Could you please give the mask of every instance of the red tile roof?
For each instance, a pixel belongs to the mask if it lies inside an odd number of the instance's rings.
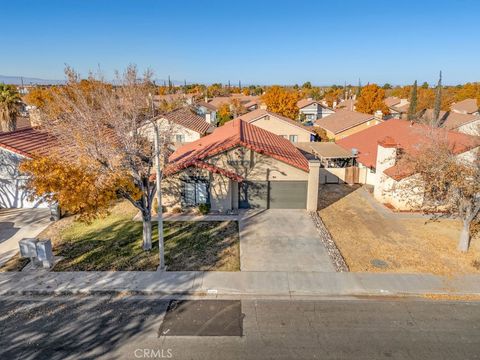
[[[337,141],[338,144],[347,150],[358,149],[358,154],[357,161],[368,167],[376,167],[377,147],[378,143],[384,141],[387,137],[390,144],[393,141],[406,152],[413,152],[418,145],[423,143],[428,140],[425,136],[427,131],[435,131],[446,135],[448,140],[456,154],[462,153],[480,145],[480,138],[444,129],[433,129],[425,125],[415,124],[412,125],[409,121],[397,119],[392,119],[366,129]]]
[[[170,121],[191,130],[196,132],[202,135],[206,134],[210,128],[210,124],[206,122],[204,118],[196,113],[189,107],[185,107],[173,111],[159,117],[160,118],[165,118]]]
[[[54,136],[36,128],[26,128],[18,130],[4,133],[0,133],[0,148],[3,148],[29,158],[48,155],[52,149],[58,146],[58,142]]]
[[[303,125],[298,121],[289,118],[273,112],[268,111],[264,109],[257,109],[237,117],[236,119],[240,119],[252,123],[256,120],[266,116],[268,116],[279,119],[279,120],[283,121],[314,134],[311,128],[307,127]]]
[[[205,160],[210,157],[221,153],[238,146],[242,146],[250,149],[258,153],[266,155],[307,172],[309,171],[307,159],[302,154],[290,141],[239,119],[236,119],[218,128],[211,134],[191,143],[185,145],[175,151],[169,158],[169,164],[165,172],[167,174],[172,174],[190,166],[196,166],[196,162]]]

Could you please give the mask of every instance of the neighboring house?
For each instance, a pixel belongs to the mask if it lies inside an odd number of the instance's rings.
[[[416,176],[411,169],[402,168],[397,163],[398,158],[405,153],[413,153],[418,145],[428,141],[427,133],[435,131],[440,135],[445,136],[455,153],[463,158],[473,160],[480,143],[480,138],[444,129],[436,129],[423,125],[400,119],[392,119],[338,141],[337,144],[357,155],[356,161],[361,171],[359,183],[374,185],[374,196],[379,202],[388,204],[400,210],[411,210],[413,206],[421,204],[423,197],[414,192],[405,194],[408,182],[412,180],[411,176]]]
[[[389,107],[390,113],[389,118],[393,118],[400,119],[405,118],[406,114],[408,113],[409,105],[410,104],[408,100],[396,97],[391,96],[384,99],[385,104]]]
[[[459,113],[452,111],[440,111],[439,116],[439,120],[440,126],[445,128],[449,130],[452,130],[467,134],[476,136],[480,135],[480,115],[469,114]],[[433,119],[433,109],[426,109],[420,113],[420,118],[428,122]]]
[[[260,107],[260,96],[254,96],[237,94],[233,94],[230,96],[214,97],[210,100],[207,103],[214,107],[218,111],[222,104],[226,104],[231,105],[233,100],[238,100],[243,107],[248,111],[252,111]]]
[[[476,99],[465,99],[465,100],[455,103],[451,106],[451,110],[456,113],[465,114],[480,115],[480,105],[478,104]]]
[[[377,113],[374,115],[362,113],[354,111],[340,109],[326,118],[316,120],[314,125],[325,130],[327,137],[332,140],[338,140],[363,130],[367,128],[378,124],[383,121],[381,112]]]
[[[307,121],[314,121],[328,116],[334,114],[334,110],[324,105],[319,101],[310,98],[308,99],[302,99],[297,102],[297,106],[299,109],[299,113],[304,115]]]
[[[197,140],[208,133],[212,131],[212,125],[206,122],[204,118],[196,113],[191,107],[183,107],[158,117],[158,121],[165,131],[170,131],[172,136],[171,141],[176,144],[182,144],[192,142]],[[144,134],[153,140],[153,128],[152,124],[147,123],[143,128]]]
[[[248,122],[256,126],[269,131],[286,139],[294,143],[299,142],[309,142],[315,140],[315,134],[311,128],[304,126],[298,121],[286,117],[263,109],[257,109],[240,116],[237,118]]]
[[[164,103],[172,103],[174,102],[183,103],[187,105],[191,105],[193,104],[195,99],[195,95],[194,94],[174,93],[176,94],[155,95],[154,97],[154,101],[157,106],[161,106]]]
[[[199,101],[195,106],[199,115],[203,116],[206,122],[215,126],[216,126],[217,122],[216,116],[217,112],[217,108],[212,105],[211,104],[204,101]]]
[[[294,208],[316,210],[317,206],[320,162],[316,160],[308,161],[302,153],[289,141],[261,128],[239,119],[235,119],[218,128],[211,134],[178,149],[169,157],[169,162],[164,172],[165,176],[163,184],[163,205],[170,209],[177,207],[193,207],[203,203],[210,203],[212,211],[227,212],[240,208]]]
[[[352,99],[345,99],[347,100],[343,100],[336,105],[335,110],[340,109],[352,111],[355,111],[356,106],[355,105],[357,101],[358,100]]]
[[[25,128],[15,131],[0,134],[0,208],[27,208],[48,207],[48,204],[40,199],[30,201],[24,187],[27,178],[19,172],[19,165],[23,160],[32,158],[35,156],[47,155],[57,144],[56,139],[47,133],[34,128]]]

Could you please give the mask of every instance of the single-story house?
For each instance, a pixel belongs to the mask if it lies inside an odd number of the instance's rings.
[[[452,130],[467,134],[476,136],[480,135],[480,115],[476,115],[472,114],[462,113],[451,111],[440,111],[439,118],[440,126],[445,128],[449,130]],[[433,109],[427,109],[420,112],[420,117],[425,120],[428,121],[433,119]]]
[[[466,99],[459,102],[455,103],[451,106],[451,110],[456,113],[465,114],[480,115],[480,103],[479,105],[476,99]]]
[[[319,160],[310,161],[288,140],[240,119],[235,119],[218,128],[212,133],[194,142],[185,145],[176,150],[169,158],[169,162],[164,172],[165,178],[162,184],[162,192],[163,205],[170,209],[177,207],[193,207],[203,203],[209,203],[212,211],[227,212],[241,208],[275,208],[316,210],[319,180]]]
[[[343,100],[337,104],[336,103],[335,110],[335,111],[338,109],[342,109],[351,111],[355,111],[356,105],[357,100],[352,98],[348,99]]]
[[[0,134],[0,208],[29,208],[48,207],[48,204],[41,199],[29,200],[28,195],[24,188],[26,177],[20,173],[19,168],[21,161],[38,156],[47,155],[52,149],[58,145],[56,140],[53,136],[35,128],[30,127]]]
[[[299,142],[309,142],[315,140],[315,133],[312,128],[302,125],[300,121],[294,120],[279,114],[268,111],[264,109],[257,109],[236,118],[245,121],[256,126],[269,131],[275,134],[285,138],[294,143]]]
[[[172,137],[171,141],[176,144],[182,144],[194,141],[199,139],[212,131],[213,126],[205,121],[204,117],[198,115],[194,109],[188,106],[177,109],[166,114],[162,115],[157,118],[158,123],[162,126],[168,127],[171,132]],[[143,128],[144,134],[153,140],[153,124],[147,123]]]
[[[217,108],[211,104],[207,102],[203,101],[198,101],[195,106],[197,110],[197,112],[200,116],[204,117],[205,121],[210,124],[215,125],[217,124],[216,113],[217,115]]]
[[[254,110],[258,108],[260,103],[260,98],[261,97],[257,96],[238,94],[233,94],[230,96],[220,96],[214,97],[206,102],[218,110],[223,104],[231,104],[233,100],[238,100],[243,107],[248,111]]]
[[[338,109],[334,114],[330,115],[326,118],[319,119],[315,121],[314,126],[324,129],[328,138],[332,140],[338,140],[363,130],[367,128],[378,124],[383,121],[381,112],[374,115],[362,113],[355,111],[351,111],[342,109]]]
[[[319,101],[310,98],[308,99],[302,99],[297,102],[297,106],[299,109],[299,113],[304,115],[307,121],[314,121],[328,116],[334,113],[334,110],[324,105]]]
[[[401,168],[397,162],[399,155],[406,153],[413,153],[418,146],[428,140],[427,132],[435,131],[446,138],[456,154],[465,159],[473,160],[480,144],[480,138],[445,129],[433,129],[427,126],[400,119],[392,119],[339,140],[337,144],[357,155],[356,161],[361,171],[360,182],[374,186],[374,196],[379,202],[388,204],[400,210],[411,210],[413,206],[421,204],[423,197],[416,193],[405,194],[405,190],[415,174],[408,170]]]
[[[384,102],[388,107],[390,111],[390,113],[389,118],[393,118],[400,119],[405,117],[408,112],[410,102],[406,99],[391,96],[386,98],[385,98]]]

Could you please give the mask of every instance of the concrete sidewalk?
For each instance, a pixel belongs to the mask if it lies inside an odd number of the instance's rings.
[[[0,265],[6,262],[19,251],[19,247],[18,242],[23,238],[34,238],[53,222],[50,221],[50,209],[36,208],[38,209],[0,209]]]
[[[215,297],[226,296],[247,297],[252,296],[269,297],[350,296],[420,296],[432,294],[459,296],[469,295],[480,296],[480,275],[468,275],[455,278],[450,278],[425,274],[390,274],[356,273],[294,272],[47,272],[41,271],[36,273],[15,272],[9,273],[0,273],[0,294],[17,295],[32,294],[36,295],[49,294],[92,294],[96,293],[111,294],[130,292],[165,296],[182,295]]]

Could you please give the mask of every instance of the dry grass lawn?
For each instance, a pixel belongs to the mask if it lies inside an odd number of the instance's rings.
[[[368,201],[368,194],[362,189],[358,189],[319,211],[320,215],[331,233],[338,247],[345,259],[351,271],[393,272],[412,273],[417,272],[450,275],[465,273],[480,273],[480,239],[477,235],[472,241],[470,250],[465,254],[460,253],[456,249],[460,228],[460,221],[444,219],[433,222],[417,216],[408,214],[394,214],[381,212]],[[383,261],[386,266],[378,267],[371,263],[376,259]]]
[[[54,266],[53,271],[154,271],[158,268],[158,241],[156,223],[153,227],[153,248],[150,252],[142,250],[142,222],[131,221],[137,210],[129,203],[125,201],[116,204],[107,217],[95,220],[88,224],[76,221],[71,217],[65,218],[53,224],[41,233],[38,237],[52,239],[54,254],[64,258]],[[208,270],[227,271],[236,271],[240,270],[239,251],[239,240],[238,223],[234,221],[226,221],[198,222],[182,221],[182,222],[164,222],[165,248],[165,259],[168,271],[178,271]],[[15,256],[0,271],[20,271],[29,261]]]

